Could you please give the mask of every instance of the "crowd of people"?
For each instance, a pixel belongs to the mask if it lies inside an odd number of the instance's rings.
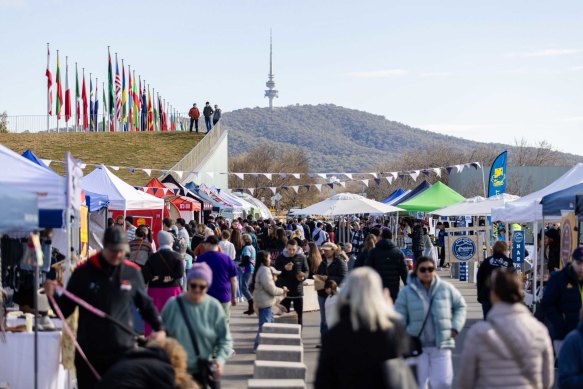
[[[205,122],[206,132],[207,133],[217,124],[221,117],[222,111],[215,103],[214,110],[211,106],[210,102],[206,101],[202,114]],[[193,123],[195,128],[195,132],[199,134],[199,121],[201,113],[195,102],[190,109],[188,113],[190,120],[189,132],[193,132]]]
[[[452,349],[466,322],[466,302],[457,289],[437,275],[443,257],[428,255],[427,245],[434,246],[421,220],[399,224],[395,238],[389,223],[365,219],[348,222],[350,233],[340,242],[338,225],[309,218],[283,221],[240,218],[231,221],[221,216],[209,217],[205,224],[166,219],[155,240],[148,226],[135,226],[132,216],[111,221],[103,239],[104,249],[74,270],[66,290],[110,315],[111,319],[97,319],[91,311],[81,306],[77,339],[85,354],[76,354],[77,379],[81,389],[119,377],[120,371],[143,372],[138,380],[130,373],[123,380],[132,383],[153,382],[165,373],[178,388],[217,387],[226,362],[235,351],[229,328],[232,306],[247,303],[246,315],[257,315],[257,334],[252,348],[256,351],[263,324],[273,322],[275,313],[296,312],[298,324],[303,325],[304,281],[312,280],[320,308],[321,348],[315,386],[321,388],[388,387],[392,376],[421,388],[451,388],[453,383]],[[554,357],[558,356],[560,388],[583,387],[583,321],[579,321],[583,286],[583,249],[574,252],[572,262],[550,277],[541,307],[551,335],[523,304],[523,286],[512,265],[505,241],[495,243],[492,256],[483,261],[478,273],[477,295],[486,319],[469,328],[461,360],[459,386],[465,388],[521,387],[550,388],[554,380]],[[67,317],[78,304],[58,291],[55,281],[45,283],[46,294],[55,294],[56,303]],[[398,241],[408,236],[413,242],[414,266],[407,261]],[[396,366],[405,366],[414,361],[416,375],[398,374]],[[134,350],[138,334],[145,334],[150,341],[144,349]],[[435,243],[442,252],[443,227],[437,226]],[[138,325],[141,319],[146,322],[142,330]]]

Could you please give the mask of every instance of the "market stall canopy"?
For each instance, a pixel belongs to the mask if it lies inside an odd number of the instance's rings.
[[[125,210],[164,209],[164,200],[139,191],[119,178],[109,171],[104,165],[98,167],[91,173],[83,177],[82,184],[83,190],[100,194],[107,195],[109,199],[109,210]]]
[[[301,214],[329,216],[359,214],[384,214],[402,211],[402,209],[354,194],[348,193],[339,193],[321,202],[312,205],[301,210]]]
[[[402,188],[398,188],[393,192],[386,198],[382,200],[381,201],[381,202],[386,204],[397,198],[405,193],[405,190]]]
[[[204,200],[205,202],[209,202],[211,205],[211,210],[214,212],[218,212],[222,209],[228,208],[232,210],[232,207],[220,202],[219,203],[220,199],[216,199],[212,197],[199,189],[201,188],[193,182],[189,182],[184,185],[187,189],[191,191]]]
[[[249,194],[241,192],[233,192],[232,194],[243,199],[249,203],[253,205],[254,208],[259,214],[263,219],[271,219],[274,217],[268,207],[264,203],[257,199],[253,197]]]
[[[424,181],[421,183],[415,188],[405,195],[401,197],[390,203],[390,205],[392,205],[396,206],[413,198],[419,195],[431,187],[431,185],[426,181]]]
[[[490,216],[492,208],[503,207],[505,203],[517,200],[520,197],[508,194],[502,194],[488,198],[478,196],[470,198],[458,203],[432,212],[431,213],[435,215],[446,216]]]
[[[0,144],[0,186],[9,185],[16,189],[21,191],[34,194],[38,197],[39,219],[39,227],[46,227],[59,228],[63,226],[64,217],[63,212],[66,207],[66,191],[65,178],[60,176],[56,173],[49,169],[44,168]]]
[[[0,208],[0,235],[12,232],[29,232],[39,228],[39,219],[38,198],[36,194],[29,192],[25,192],[8,185],[2,185],[0,188],[0,204],[3,204]]]
[[[245,212],[249,212],[250,210],[254,208],[254,205],[248,202],[244,199],[233,195],[227,190],[217,188],[213,185],[210,190],[218,194],[221,198],[228,202],[232,204],[236,207],[241,207]]]
[[[21,154],[22,156],[23,157],[35,163],[40,166],[52,171],[48,165],[46,165],[44,161],[36,156],[33,151],[29,149],[27,150]]]
[[[441,182],[437,182],[429,188],[425,190],[420,194],[409,200],[399,204],[400,207],[408,211],[417,212],[431,212],[459,202],[464,200],[464,197]]]
[[[583,183],[583,163],[579,163],[555,181],[542,189],[525,196],[518,200],[508,204],[500,208],[494,208],[492,211],[492,220],[497,221],[520,223],[525,223],[539,221],[543,221],[543,214],[541,201],[544,196],[566,189],[575,185]],[[549,220],[557,220],[561,217],[549,216]]]
[[[411,190],[407,190],[392,200],[391,200],[385,203],[389,205],[394,205],[397,203],[411,192]]]
[[[578,217],[580,221],[583,220],[583,195],[577,195],[576,200],[576,208],[575,212]]]
[[[583,183],[581,183],[554,193],[544,196],[541,201],[541,204],[543,208],[543,215],[545,218],[550,217],[561,217],[561,211],[574,211],[576,208],[576,198],[578,194],[583,194]]]
[[[87,205],[89,209],[89,212],[96,212],[103,208],[108,206],[109,202],[109,199],[107,195],[99,194],[87,191],[84,191]]]
[[[180,195],[188,197],[193,199],[199,202],[202,206],[203,210],[208,211],[212,210],[212,204],[209,200],[204,198],[198,194],[190,190],[176,180],[172,174],[167,174],[160,182],[169,188],[174,189],[180,189]]]

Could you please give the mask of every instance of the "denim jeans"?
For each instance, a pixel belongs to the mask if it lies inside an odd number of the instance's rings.
[[[492,307],[492,306],[491,302],[487,301],[481,302],[483,314],[483,318],[485,321],[488,313]]]
[[[252,277],[252,273],[250,272],[246,272],[248,273],[242,273],[242,277],[241,275],[242,281],[241,290],[244,297],[249,301],[253,299],[253,297],[248,288]]]
[[[321,318],[320,325],[320,334],[324,334],[328,329],[326,321],[325,308],[325,302],[327,297],[318,295],[318,300],[320,311],[320,320]]]
[[[207,132],[211,130],[212,126],[211,128],[211,117],[209,117],[205,116],[205,123],[207,130]]]
[[[238,285],[237,294],[237,298],[239,298],[243,297],[242,289],[243,279],[243,275],[242,270],[241,268],[237,266],[237,279]],[[237,262],[236,265],[238,264]]]
[[[256,350],[259,344],[259,335],[261,332],[264,323],[273,323],[274,321],[272,307],[268,307],[266,308],[259,308],[258,311],[259,321],[257,334],[256,338],[254,342],[254,350]]]

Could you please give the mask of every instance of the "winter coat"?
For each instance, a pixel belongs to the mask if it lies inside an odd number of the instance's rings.
[[[189,113],[188,114],[191,119],[195,119],[196,120],[200,118],[200,112],[198,108],[196,107],[192,107],[189,111]]]
[[[150,288],[154,287],[157,288],[176,287],[180,286],[181,280],[185,273],[184,270],[184,263],[180,254],[168,249],[163,249],[153,254],[152,254],[142,269],[142,273],[145,282]],[[168,276],[172,278],[172,280],[165,283],[164,278]],[[157,276],[156,280],[153,279]]]
[[[583,388],[583,322],[580,322],[575,330],[569,333],[565,339],[559,355],[558,372],[559,389],[578,389]]]
[[[570,263],[561,270],[552,274],[549,279],[542,298],[541,303],[542,310],[549,327],[549,331],[553,340],[561,340],[571,331],[576,328],[579,321],[579,313],[582,307],[581,294],[580,289],[583,285],[577,279]]]
[[[213,107],[207,106],[206,105],[203,109],[203,115],[206,117],[210,117],[212,116],[214,112],[212,108]]]
[[[397,320],[393,321],[393,328],[383,331],[372,332],[365,330],[354,331],[350,319],[348,308],[345,308],[341,313],[339,322],[322,335],[322,346],[316,375],[315,384],[315,389],[350,389],[354,388],[381,389],[386,388],[383,377],[382,364],[386,360],[402,356],[408,348],[409,340],[403,327]]]
[[[367,250],[361,250],[358,254],[356,260],[354,264],[354,268],[356,268],[364,266],[368,258],[370,251],[371,250],[365,251]]]
[[[383,287],[389,289],[390,294],[393,301],[397,300],[401,279],[405,285],[407,282],[408,270],[403,253],[390,239],[383,239],[371,250],[365,265],[371,267],[377,271],[381,277],[383,283]]]
[[[521,388],[525,389],[536,388],[551,388],[554,381],[554,361],[552,344],[544,325],[534,318],[528,309],[520,303],[515,304],[499,303],[494,305],[488,314],[486,321],[481,321],[473,325],[468,332],[460,360],[461,364],[459,370],[459,385],[460,389]],[[522,372],[519,364],[512,356],[509,348],[515,349],[523,360],[524,372]],[[525,374],[538,384],[535,388],[525,376]],[[504,331],[503,337],[498,334],[500,330]],[[491,321],[495,322],[497,327],[492,326]]]
[[[451,331],[455,329],[458,333],[462,330],[466,320],[466,302],[458,290],[453,286],[447,282],[443,281],[436,275],[431,286],[432,290],[431,295],[433,302],[431,309],[431,313],[435,329],[435,335],[436,347],[441,349],[446,348],[455,348],[455,342],[451,335]],[[427,311],[422,293],[426,293],[423,289],[424,287],[415,275],[411,274],[408,280],[407,286],[401,290],[395,304],[396,311],[401,314],[403,323],[406,327],[408,333],[412,336],[416,337],[420,334]],[[421,341],[423,342],[425,336],[421,333]]]
[[[276,300],[276,296],[282,296],[284,293],[284,289],[276,287],[270,267],[262,266],[257,269],[255,277],[254,290],[254,299],[255,305],[259,308],[267,308],[273,306]]]
[[[309,270],[307,260],[305,256],[301,254],[297,254],[293,257],[289,257],[286,250],[276,259],[275,266],[276,269],[282,272],[277,281],[277,286],[280,287],[286,286],[288,289],[288,298],[294,298],[303,297],[304,294],[303,289],[303,281],[299,281],[297,277],[300,272],[304,274],[307,279]],[[286,270],[285,267],[289,262],[293,263],[293,267],[291,271]]]
[[[124,389],[152,388],[167,389],[171,389],[175,388],[175,373],[166,351],[158,347],[137,348],[125,354],[123,358],[106,371],[106,373],[98,383],[95,389],[109,389],[113,388]]]
[[[328,266],[326,258],[322,258],[322,262],[321,262],[317,272],[318,276],[319,275],[327,276],[327,280],[334,280],[339,287],[347,274],[347,266],[346,262],[339,257],[334,257],[332,263]],[[325,297],[327,296],[324,290],[319,290],[317,295]]]
[[[423,235],[423,231],[421,226],[416,224],[413,228],[411,235],[412,241],[412,251],[415,252],[421,252],[424,250]]]
[[[493,271],[500,268],[507,269],[513,269],[513,264],[512,260],[503,254],[494,254],[494,255],[485,259],[480,265],[477,274],[477,290],[478,302],[482,303],[486,302],[490,302],[490,289],[487,285]]]

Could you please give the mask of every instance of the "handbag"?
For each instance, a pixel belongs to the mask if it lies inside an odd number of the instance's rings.
[[[420,331],[417,336],[411,336],[411,345],[408,357],[417,357],[423,353],[422,343],[420,338],[423,332],[429,316],[431,313],[431,309],[433,301],[435,295],[431,297],[427,314],[424,320]]]
[[[409,365],[407,363],[403,357],[398,357],[396,358],[389,359],[383,362],[382,367],[383,381],[385,385],[384,388],[389,389],[418,389],[418,384]]]
[[[325,287],[325,281],[320,277],[321,276],[316,274],[313,276],[314,282],[314,289],[317,291],[323,290]]]
[[[194,349],[197,356],[197,365],[199,373],[198,375],[201,380],[200,384],[205,388],[216,389],[220,387],[219,381],[214,378],[214,372],[213,361],[203,358],[201,355],[191,323],[187,315],[184,304],[181,297],[177,297],[177,302],[186,325]]]

